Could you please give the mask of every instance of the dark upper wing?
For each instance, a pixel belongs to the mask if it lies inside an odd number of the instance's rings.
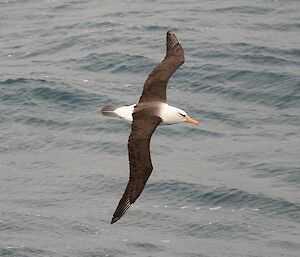
[[[172,75],[184,62],[184,52],[182,47],[173,33],[167,31],[166,42],[167,52],[165,57],[159,65],[151,72],[149,76],[145,82],[142,95],[139,102],[149,102],[153,101],[166,102],[166,88],[168,81]]]
[[[143,110],[133,114],[132,132],[129,137],[128,144],[128,148],[130,171],[130,178],[124,193],[116,209],[111,222],[112,224],[121,218],[130,206],[140,195],[152,171],[152,166],[150,154],[150,140],[153,133],[161,121],[160,117],[154,116],[149,116]]]

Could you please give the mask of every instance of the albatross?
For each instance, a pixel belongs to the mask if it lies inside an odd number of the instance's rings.
[[[184,62],[184,50],[174,34],[168,30],[166,37],[166,56],[154,69],[147,78],[144,84],[143,91],[138,103],[126,106],[117,107],[115,106],[104,106],[101,111],[103,115],[108,116],[121,118],[131,122],[131,133],[128,140],[128,144],[129,166],[130,170],[129,181],[122,197],[120,200],[111,220],[111,225],[119,220],[125,213],[131,205],[135,202],[142,192],[146,183],[150,176],[153,169],[150,154],[150,141],[151,137],[158,125],[169,124],[173,124],[187,122],[199,126],[199,122],[190,117],[185,111],[179,108],[171,106],[166,103],[166,89],[168,81],[172,75]]]

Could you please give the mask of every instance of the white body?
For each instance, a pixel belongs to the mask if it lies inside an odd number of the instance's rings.
[[[160,103],[158,116],[162,119],[162,121],[161,125],[168,124],[174,124],[178,123],[185,122],[188,117],[189,117],[185,111],[180,109],[176,107],[171,106],[165,103]],[[112,111],[120,117],[130,122],[132,122],[133,118],[132,117],[132,112],[133,114],[135,104],[131,104],[133,105],[119,107]]]
[[[132,114],[134,109],[135,104],[134,104],[127,106],[123,106],[115,109],[113,112],[117,114],[119,117],[124,119],[130,122],[134,121],[133,120]]]

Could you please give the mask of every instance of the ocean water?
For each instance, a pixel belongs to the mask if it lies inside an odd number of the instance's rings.
[[[91,0],[25,0],[2,0],[0,6],[0,256],[67,256],[100,257],[106,256],[255,257],[299,256],[300,246],[300,1],[288,0],[223,1],[195,0],[184,1],[132,0],[101,1]],[[170,80],[167,93],[169,103],[187,110],[190,115],[201,122],[200,128],[185,124],[159,127],[152,138],[151,147],[154,170],[142,195],[120,221],[111,225],[110,220],[128,180],[127,140],[131,127],[125,121],[100,116],[99,111],[104,104],[133,104],[139,99],[144,81],[156,64],[165,56],[165,33],[173,30],[185,49],[185,63]]]

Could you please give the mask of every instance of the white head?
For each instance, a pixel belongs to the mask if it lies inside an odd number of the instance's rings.
[[[173,124],[185,122],[191,123],[195,125],[199,125],[199,122],[191,118],[184,110],[171,106],[167,104],[165,104],[161,107],[160,111],[160,115],[159,113],[160,118],[162,118],[164,124]]]

